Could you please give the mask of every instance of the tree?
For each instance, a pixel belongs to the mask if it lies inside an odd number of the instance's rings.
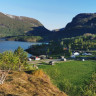
[[[0,53],[0,84],[4,84],[3,83],[5,80],[9,71],[12,70],[18,70],[18,68],[20,72],[21,71],[21,67],[23,67],[24,68],[27,63],[26,64],[27,60],[27,53],[20,47],[19,47],[15,50],[14,54],[12,51],[6,51],[2,53]]]
[[[18,64],[19,64],[18,67],[19,67],[19,71],[21,71],[21,67],[24,67],[27,63],[27,59],[28,55],[27,52],[24,51],[22,47],[21,49],[20,45],[14,52],[14,55],[18,56],[20,60]]]
[[[15,59],[14,58],[15,58],[12,51],[5,51],[5,52],[3,52],[2,54],[0,54],[0,84],[3,84],[4,81],[4,82],[9,71],[14,69],[13,68],[15,68],[15,66],[17,65],[18,62],[18,60],[16,59],[16,62],[14,62]],[[16,64],[16,65],[15,64]]]
[[[50,52],[50,49],[48,48],[46,53],[47,53],[48,56]]]
[[[64,44],[63,40],[62,42],[61,40],[60,45],[63,46]]]
[[[13,52],[11,51],[6,51],[2,53],[0,57],[0,63],[1,61],[0,65],[1,69],[5,70],[9,70],[9,67],[11,70],[13,66],[14,68],[13,59],[14,59]]]

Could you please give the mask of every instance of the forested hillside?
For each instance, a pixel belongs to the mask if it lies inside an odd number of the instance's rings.
[[[29,36],[31,34],[32,35],[36,34],[34,35],[40,36],[42,33],[42,37],[44,33],[44,35],[49,32],[51,32],[45,28],[38,20],[31,18],[21,16],[17,16],[11,15],[0,13],[0,37],[8,36],[12,36],[25,35],[28,33]]]

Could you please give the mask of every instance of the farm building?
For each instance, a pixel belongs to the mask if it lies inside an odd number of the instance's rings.
[[[80,55],[80,53],[78,52],[74,52],[73,54],[72,52],[71,58],[75,58],[75,57]]]
[[[39,58],[42,59],[46,59],[46,55],[40,55]]]
[[[40,58],[36,56],[31,56],[31,59],[36,60],[40,60]]]
[[[78,56],[81,54],[79,52],[75,52],[71,55]]]

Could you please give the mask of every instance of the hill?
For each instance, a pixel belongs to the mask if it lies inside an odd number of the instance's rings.
[[[60,91],[59,90],[58,88],[57,88],[53,85],[52,84],[50,81],[49,77],[47,76],[40,70],[38,72],[38,70],[34,72],[29,74],[25,72],[10,72],[7,77],[6,82],[5,80],[4,84],[0,85],[0,96],[67,96],[67,95]]]
[[[82,13],[77,15],[72,19],[73,20],[69,23],[68,23],[64,29],[65,30],[62,30],[58,29],[61,31],[58,31],[60,35],[61,33],[62,35],[62,37],[71,37],[78,36],[82,35],[86,33],[96,34],[96,13]]]
[[[50,31],[45,28],[38,20],[32,18],[21,16],[17,16],[6,14],[0,13],[0,37],[8,36],[12,36],[25,35],[30,35],[35,36],[33,35],[38,36],[45,36],[50,34]]]

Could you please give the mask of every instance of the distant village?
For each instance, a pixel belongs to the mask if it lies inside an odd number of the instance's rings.
[[[34,61],[38,61],[43,60],[48,61],[46,62],[50,65],[54,65],[56,63],[54,62],[62,61],[67,62],[65,61],[72,60],[78,60],[82,61],[89,60],[95,60],[96,59],[95,55],[94,57],[93,54],[90,52],[89,52],[75,51],[71,53],[73,54],[68,58],[65,58],[65,56],[61,56],[56,59],[55,59],[51,57],[47,57],[46,55],[34,56],[29,57],[28,60],[29,62]],[[35,65],[35,67],[36,67],[36,66]]]

